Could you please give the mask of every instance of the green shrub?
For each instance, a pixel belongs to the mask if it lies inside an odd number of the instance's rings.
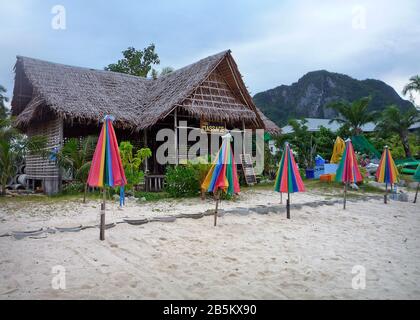
[[[192,165],[179,165],[177,166],[168,166],[165,173],[166,183],[165,190],[170,196],[175,197],[180,197],[195,196],[199,194],[200,188],[200,182],[198,173],[199,171]]]

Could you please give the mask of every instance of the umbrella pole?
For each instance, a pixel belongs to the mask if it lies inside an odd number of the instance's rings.
[[[83,203],[86,203],[86,199],[87,191],[88,184],[86,183],[85,182],[84,191]]]
[[[287,219],[290,219],[290,194],[288,191],[288,196],[286,205],[287,215]]]
[[[103,190],[103,201],[101,205],[100,224],[100,239],[101,241],[105,240],[105,209],[106,193],[106,189],[104,185]]]
[[[419,191],[420,181],[417,186],[416,191],[415,197],[413,203],[416,203],[417,199],[418,191]]]
[[[387,204],[387,199],[388,187],[388,183],[386,183],[385,193],[384,198],[384,203]]]
[[[347,188],[347,181],[344,186],[344,198],[343,209],[346,209],[346,204]]]
[[[215,195],[216,201],[216,206],[214,216],[214,226],[218,225],[217,224],[218,207],[220,199],[220,189],[218,189]]]
[[[280,192],[280,204],[284,203],[282,201],[282,192]]]

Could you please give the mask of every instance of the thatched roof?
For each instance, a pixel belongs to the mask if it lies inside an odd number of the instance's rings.
[[[151,126],[171,113],[175,108],[184,106],[183,103],[210,74],[217,69],[223,76],[242,106],[233,106],[223,112],[211,112],[213,118],[226,120],[241,119],[265,128],[270,131],[276,131],[280,129],[265,117],[255,106],[243,82],[237,67],[229,51],[225,51],[204,59],[154,80],[114,72],[77,67],[54,63],[26,57],[18,56],[15,68],[16,74],[14,92],[12,103],[12,114],[17,116],[16,125],[25,130],[31,123],[50,117],[58,116],[69,121],[77,120],[83,122],[100,122],[105,114],[113,114],[116,119],[115,126],[140,130]],[[195,116],[203,115],[204,108],[183,108]]]

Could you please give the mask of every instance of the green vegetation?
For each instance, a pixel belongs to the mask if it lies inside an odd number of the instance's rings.
[[[330,103],[326,107],[334,110],[338,112],[339,116],[334,118],[329,122],[335,121],[342,124],[346,128],[348,128],[353,135],[360,135],[362,132],[362,126],[370,122],[374,122],[377,117],[377,112],[368,111],[368,107],[371,100],[371,96],[356,100],[351,103],[340,101]]]
[[[120,153],[122,162],[127,180],[126,191],[132,190],[135,185],[137,185],[144,180],[144,172],[139,168],[147,158],[151,157],[152,153],[149,148],[142,148],[138,150],[133,155],[133,145],[128,141],[122,141],[119,146]]]
[[[193,163],[189,162],[187,165],[169,166],[167,167],[165,176],[166,184],[165,190],[170,196],[175,198],[182,197],[195,196],[199,194],[201,184],[205,177],[210,167],[210,164],[202,163],[203,162]]]
[[[12,120],[8,114],[5,118],[0,118],[0,182],[1,190],[0,195],[6,195],[6,186],[8,179],[15,174],[15,169],[14,165],[24,158],[27,153],[45,154],[46,139],[42,137],[36,136],[29,138],[19,133],[16,129],[12,127]]]
[[[120,60],[116,63],[108,65],[105,70],[128,74],[141,77],[147,77],[149,73],[152,69],[152,65],[159,64],[160,62],[158,54],[155,51],[155,44],[151,44],[142,50],[136,50],[134,47],[130,47],[122,52],[124,58]]]
[[[414,103],[413,93],[420,93],[420,77],[419,75],[415,75],[415,76],[410,77],[409,82],[408,84],[404,86],[402,93],[405,95],[409,94],[410,96],[410,100]]]
[[[58,152],[57,157],[57,162],[60,167],[68,171],[75,180],[80,183],[81,189],[82,190],[86,184],[91,163],[97,140],[97,137],[92,136],[88,136],[80,139],[73,138],[69,139]]]
[[[314,168],[314,157],[318,154],[324,158],[329,160],[332,154],[334,143],[336,136],[332,131],[323,127],[317,132],[309,132],[306,124],[307,120],[296,121],[298,120],[290,120],[289,123],[293,128],[294,132],[277,137],[276,142],[278,146],[283,146],[285,141],[289,142],[293,150],[296,154],[295,158],[300,168]]]
[[[406,158],[412,157],[412,154],[409,141],[409,127],[418,121],[420,121],[419,112],[416,110],[409,110],[403,113],[394,105],[388,107],[383,111],[380,119],[378,124],[376,128],[383,136],[388,137],[392,134],[397,134],[402,144],[405,154]]]

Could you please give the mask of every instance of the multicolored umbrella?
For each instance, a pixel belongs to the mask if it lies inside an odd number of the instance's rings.
[[[127,183],[119,151],[118,144],[113,126],[112,125],[113,117],[107,115],[104,119],[104,123],[102,127],[91,165],[87,182],[89,186],[103,188],[103,203],[101,207],[101,240],[104,240],[105,214],[105,206],[106,186],[114,187],[119,186],[121,187],[120,200],[120,205],[124,204],[124,187]]]
[[[388,146],[385,146],[384,151],[383,151],[379,165],[375,175],[377,182],[384,183],[386,184],[384,199],[384,203],[387,203],[388,184],[391,184],[391,188],[394,183],[398,181],[399,174],[397,168],[395,164]]]
[[[336,173],[336,181],[344,183],[344,203],[343,207],[346,208],[346,198],[347,188],[350,183],[354,184],[363,180],[363,178],[358,167],[357,159],[354,150],[351,140],[348,139],[344,142],[346,143],[342,158],[341,158],[339,166]]]
[[[286,141],[284,148],[283,154],[280,162],[276,177],[274,190],[281,193],[288,193],[287,206],[286,204],[287,212],[287,218],[290,219],[290,193],[306,191],[301,177],[299,171],[289,144]]]
[[[232,136],[228,133],[222,137],[222,144],[214,161],[201,186],[202,189],[214,193],[216,200],[216,205],[214,225],[216,226],[217,222],[217,217],[218,205],[220,198],[220,192],[225,192],[230,195],[240,193],[240,188],[238,178],[236,165],[234,159],[234,155],[231,146],[231,140]]]

